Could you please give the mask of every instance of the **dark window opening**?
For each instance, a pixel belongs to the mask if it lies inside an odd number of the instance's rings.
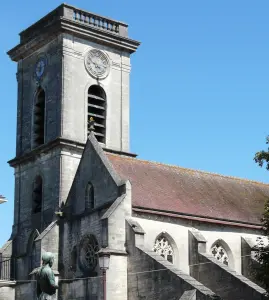
[[[95,207],[94,194],[94,189],[92,184],[90,183],[88,183],[86,189],[85,202],[85,206],[86,210],[93,209]]]
[[[39,88],[35,101],[33,121],[33,147],[37,147],[44,144],[45,140],[45,93],[43,89]]]
[[[33,213],[37,213],[41,212],[42,207],[43,195],[43,188],[42,179],[39,175],[34,182],[33,193]]]
[[[102,143],[105,143],[106,127],[106,96],[104,91],[101,87],[97,85],[94,85],[89,88],[88,93],[88,136],[89,134],[89,123],[91,116],[94,120],[94,131],[93,131],[97,140]]]

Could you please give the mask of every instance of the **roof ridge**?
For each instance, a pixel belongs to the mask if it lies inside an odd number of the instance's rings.
[[[166,166],[179,169],[190,172],[198,172],[204,174],[216,176],[220,177],[227,178],[240,181],[243,181],[260,185],[269,186],[269,183],[262,182],[244,178],[233,176],[225,175],[207,171],[194,169],[183,167],[176,165],[167,164],[159,162],[141,159],[140,158],[136,158],[123,155],[121,155],[113,153],[106,153],[106,155],[116,156],[119,157],[123,157],[130,160],[136,161],[140,161],[146,163],[151,163],[157,165]]]

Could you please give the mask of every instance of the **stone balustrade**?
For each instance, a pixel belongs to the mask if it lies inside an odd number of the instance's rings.
[[[98,28],[110,31],[114,33],[119,34],[119,31],[120,23],[117,22],[110,19],[104,18],[100,16],[94,14],[79,10],[74,9],[73,14],[73,19],[78,22],[97,27]]]
[[[128,25],[122,22],[116,21],[112,19],[108,18],[86,11],[82,10],[66,4],[62,4],[53,11],[31,26],[22,32],[20,34],[21,42],[24,42],[35,37],[35,36],[39,35],[42,29],[47,30],[50,26],[56,22],[62,22],[66,21],[73,25],[81,26],[87,26],[90,28],[94,28],[98,29],[103,30],[108,33],[112,33],[124,37],[128,37]]]

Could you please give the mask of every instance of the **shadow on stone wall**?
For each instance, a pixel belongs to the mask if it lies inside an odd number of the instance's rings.
[[[227,266],[219,261],[212,255],[206,253],[206,241],[199,231],[195,230],[196,231],[189,231],[189,255],[190,275],[219,295],[225,300],[233,300],[237,299],[252,300],[262,300],[266,299],[265,294],[265,290],[260,287],[245,277],[237,273]]]
[[[88,299],[95,300],[99,300],[103,299],[103,277],[101,276],[99,277],[94,277],[82,279],[66,280],[60,280],[59,283],[59,290],[58,294],[59,294],[58,300],[83,300]]]
[[[144,232],[140,225],[135,221],[131,219],[128,219],[126,229],[127,227],[127,240],[128,262],[128,274],[127,278],[128,284],[128,300],[178,300],[183,297],[185,291],[196,290],[196,299],[199,300],[220,299],[209,289],[190,276],[177,269],[174,265],[169,262],[156,253],[143,247],[144,242],[143,239]]]

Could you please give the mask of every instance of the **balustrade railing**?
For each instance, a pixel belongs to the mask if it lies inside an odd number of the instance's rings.
[[[47,29],[55,22],[62,20],[71,20],[81,24],[83,24],[100,29],[116,34],[120,36],[127,37],[128,35],[128,25],[124,23],[89,12],[75,8],[66,4],[62,4],[57,8],[46,16],[22,32],[20,33],[21,41],[24,42],[31,38],[38,36],[42,30]]]
[[[82,11],[78,10],[74,10],[73,13],[73,19],[80,22],[97,27],[101,29],[107,30],[118,34],[119,32],[119,28],[120,24],[118,22],[92,14]]]
[[[0,260],[0,280],[12,280],[14,278],[13,269],[13,265],[12,260],[13,259],[10,258],[6,259]]]

